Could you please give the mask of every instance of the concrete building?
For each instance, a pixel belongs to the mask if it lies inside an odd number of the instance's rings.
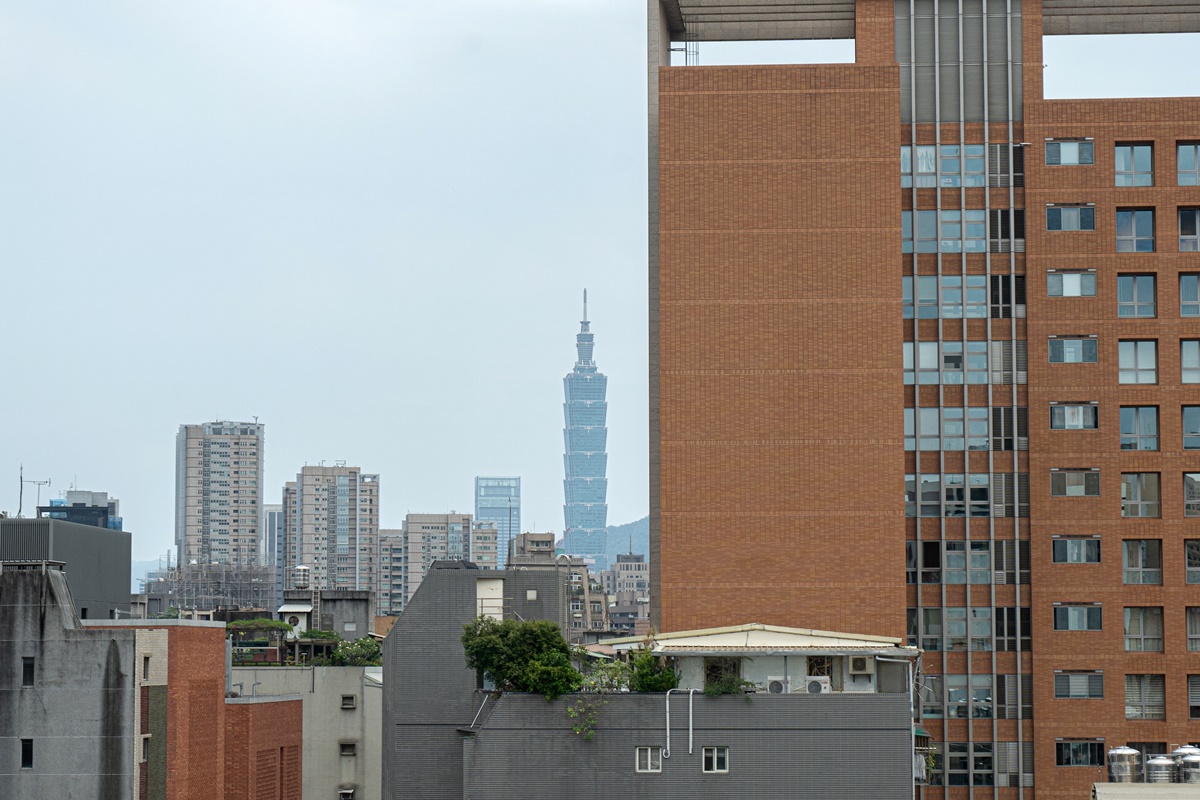
[[[437,560],[470,561],[484,569],[494,569],[497,561],[497,530],[491,526],[475,525],[471,515],[452,512],[448,514],[407,514],[401,532],[403,544],[402,567],[402,585],[400,601],[397,605],[396,589],[392,588],[392,614],[402,610],[418,589],[426,573]],[[395,545],[393,540],[391,558],[395,559]]]
[[[339,462],[334,466],[304,466],[295,481],[286,483],[283,494],[283,518],[282,575],[285,589],[295,588],[295,568],[305,566],[312,589],[343,589],[375,591],[377,580],[378,540],[380,491],[378,475],[363,473],[361,469]]]
[[[1200,4],[1009,0],[790,2],[773,5],[737,0],[715,7],[697,0],[649,0],[649,198],[651,581],[656,625],[664,630],[731,624],[748,617],[783,624],[798,607],[819,627],[907,637],[925,650],[921,723],[938,741],[926,797],[1085,797],[1111,746],[1128,743],[1143,750],[1195,740],[1197,675],[1189,660],[1192,620],[1200,627],[1200,539],[1196,531],[1197,364],[1196,233],[1200,99],[1045,100],[1043,93],[1044,35],[1200,31]],[[855,38],[854,64],[718,67],[670,66],[671,46],[702,49],[709,40]],[[737,520],[745,535],[732,536],[713,520]]]
[[[609,616],[609,604],[599,575],[590,571],[588,562],[582,557],[554,553],[554,535],[550,533],[527,533],[519,534],[510,544],[510,569],[543,569],[560,571],[569,587],[568,620],[565,629],[569,641],[576,644],[594,640],[612,632]]]
[[[259,564],[260,525],[262,521],[263,425],[256,422],[217,421],[195,425],[181,425],[177,434],[176,453],[176,510],[175,533],[176,552],[182,565],[219,564]]]
[[[631,634],[645,634],[650,628],[649,565],[642,554],[618,554],[610,569],[600,573],[600,579],[607,599],[610,625],[614,632],[625,632]]]
[[[594,559],[598,568],[603,569],[607,564],[607,508],[606,399],[607,377],[598,371],[593,357],[594,339],[587,316],[587,298],[585,289],[583,315],[576,344],[578,356],[574,369],[564,377],[564,458],[565,528],[563,546],[564,552]]]
[[[382,670],[378,667],[272,667],[248,668],[234,667],[233,684],[253,690],[258,698],[275,695],[298,696],[302,699],[304,736],[303,757],[303,798],[331,798],[335,800],[381,800]]]
[[[123,521],[119,509],[119,500],[109,497],[107,493],[71,489],[64,493],[63,497],[50,500],[48,506],[38,506],[38,517],[44,517],[116,530],[122,530]]]
[[[521,477],[475,477],[475,499],[474,518],[477,523],[493,523],[498,533],[498,545],[499,563],[494,566],[503,567],[503,560],[508,551],[508,542],[522,530],[521,519]]]
[[[552,563],[555,556],[555,543],[556,537],[553,532],[540,533],[526,532],[518,535],[510,541],[506,563],[511,568],[524,565],[542,563]]]
[[[33,519],[0,519],[0,561],[50,561],[64,564],[75,605],[75,613],[82,619],[98,619],[128,617],[130,612],[131,532],[48,518]]]
[[[404,538],[403,529],[380,529],[378,540],[377,576],[376,594],[380,615],[387,616],[398,615],[403,608],[406,598],[404,590],[405,558]]]

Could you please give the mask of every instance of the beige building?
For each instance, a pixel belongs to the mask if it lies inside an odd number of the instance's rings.
[[[377,577],[376,594],[379,616],[396,616],[402,611],[405,603],[404,582],[405,561],[404,556],[404,534],[402,529],[380,529],[378,540]]]
[[[398,606],[394,577],[390,588],[393,613],[398,613],[413,596],[433,562],[444,560],[465,560],[474,562],[480,569],[496,569],[498,531],[493,523],[474,523],[472,515],[452,512],[448,514],[407,514],[399,538],[401,545],[401,583]],[[388,545],[392,576],[396,574],[395,562],[397,557],[395,532],[389,531]]]
[[[262,511],[260,479],[263,467],[263,424],[253,422],[216,421],[197,425],[181,425],[177,435],[175,540],[180,564],[184,567],[195,564],[258,564]]]
[[[333,466],[304,466],[293,481],[286,483],[283,492],[283,541],[282,548],[284,589],[294,588],[298,566],[307,567],[308,588],[376,591],[379,523],[379,476],[338,462]]]
[[[618,554],[611,569],[603,571],[600,576],[608,602],[608,611],[612,629],[639,635],[649,630],[650,608],[649,577],[649,566],[643,554]]]
[[[508,545],[507,562],[510,567],[541,563],[553,560],[555,549],[555,534],[551,532],[543,533],[526,532],[513,536]]]

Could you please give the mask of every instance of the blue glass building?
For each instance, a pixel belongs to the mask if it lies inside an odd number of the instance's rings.
[[[587,298],[585,289],[583,318],[577,340],[578,359],[573,370],[564,377],[565,457],[564,504],[565,532],[562,550],[569,554],[596,558],[597,569],[607,568],[606,541],[607,530],[606,429],[606,376],[598,372],[593,357],[594,339],[587,316]]]

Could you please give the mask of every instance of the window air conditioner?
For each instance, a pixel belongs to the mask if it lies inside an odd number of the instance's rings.
[[[850,667],[849,671],[851,675],[872,675],[875,671],[875,661],[873,657],[867,656],[853,656],[850,660]]]
[[[784,694],[788,693],[788,680],[786,676],[769,676],[767,679],[767,692],[773,694]]]
[[[825,694],[833,692],[831,678],[827,676],[806,676],[802,688],[795,691],[802,693],[817,694]]]

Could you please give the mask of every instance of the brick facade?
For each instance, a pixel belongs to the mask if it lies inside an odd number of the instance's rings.
[[[255,698],[242,698],[228,703],[225,712],[225,800],[301,800],[301,779],[300,760],[303,741],[303,722],[302,703],[300,699],[287,700]]]

